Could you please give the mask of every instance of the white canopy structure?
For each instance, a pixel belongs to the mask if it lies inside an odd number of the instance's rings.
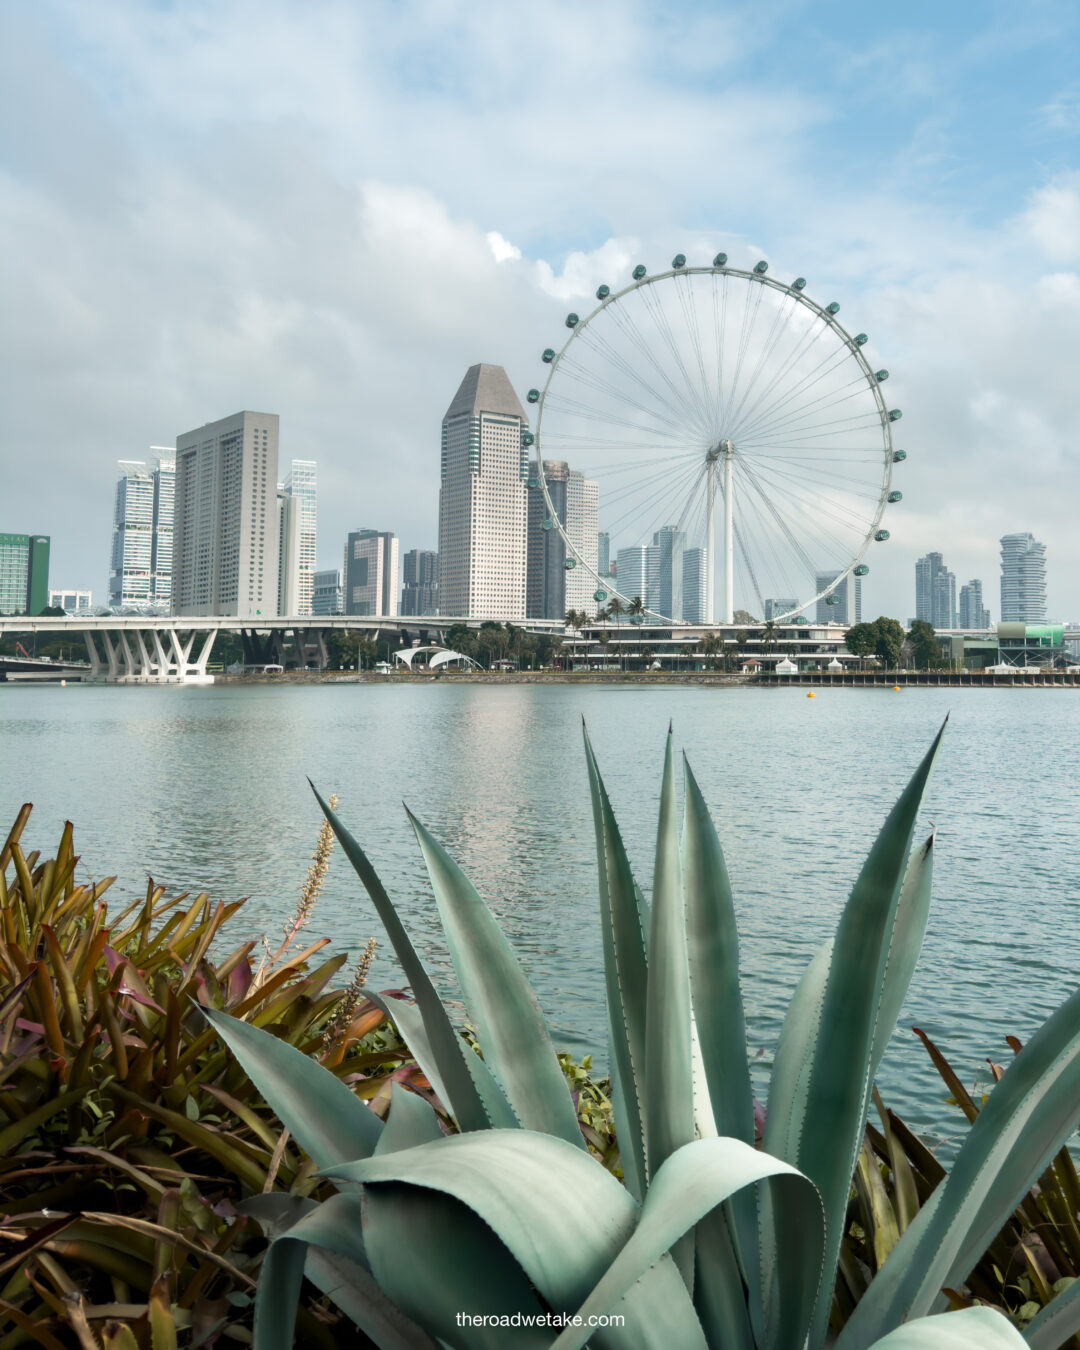
[[[835,656],[828,664],[826,668],[831,671],[839,671],[843,670],[843,665]]]
[[[426,655],[430,658],[423,664],[430,671],[457,662],[462,669],[480,669],[479,663],[467,655],[440,646],[428,645],[405,648],[395,652],[395,659],[411,670],[415,669],[413,660],[420,655]]]
[[[775,669],[777,673],[789,674],[798,673],[798,668],[796,664],[786,657],[776,663]]]

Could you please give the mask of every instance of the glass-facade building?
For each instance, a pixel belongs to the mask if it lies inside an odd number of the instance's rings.
[[[402,616],[433,616],[439,613],[438,584],[438,553],[431,550],[412,549],[403,555],[403,580],[400,612]]]
[[[316,616],[331,616],[343,613],[343,601],[342,572],[336,568],[314,572],[313,584],[312,614]]]
[[[175,453],[170,447],[150,447],[156,457],[150,468],[146,461],[118,461],[119,476],[116,487],[109,581],[108,603],[112,609],[169,610],[171,601],[173,557],[173,525],[175,482]]]
[[[317,542],[317,462],[293,459],[281,489],[285,494],[299,499],[300,506],[296,588],[296,609],[287,611],[299,615],[312,615]]]
[[[0,533],[0,615],[41,615],[49,604],[49,569],[50,537]]]
[[[1017,533],[1001,537],[1001,580],[1000,584],[1001,622],[1008,623],[1044,624],[1046,620],[1046,547],[1029,533]]]
[[[398,539],[394,533],[360,529],[349,533],[346,545],[343,574],[344,580],[344,613],[348,615],[397,617],[398,611],[399,589]]]

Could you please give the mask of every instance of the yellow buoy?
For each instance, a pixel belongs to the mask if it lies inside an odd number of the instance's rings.
[[[894,685],[893,687],[893,691],[898,692],[900,691],[900,687]]]
[[[809,691],[806,696],[808,698],[815,698],[816,696],[814,692],[810,691]]]

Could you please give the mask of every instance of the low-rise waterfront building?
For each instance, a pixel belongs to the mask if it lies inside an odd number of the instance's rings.
[[[92,590],[57,588],[50,588],[48,594],[48,604],[50,608],[61,608],[68,614],[89,614],[92,609]]]

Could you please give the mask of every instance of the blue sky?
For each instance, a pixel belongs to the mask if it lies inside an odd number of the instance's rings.
[[[317,458],[323,483],[319,562],[334,565],[346,530],[361,523],[396,530],[405,548],[435,544],[439,420],[468,364],[501,362],[521,390],[536,379],[535,355],[557,333],[567,306],[639,260],[658,266],[679,249],[703,261],[719,248],[809,277],[814,295],[838,300],[892,374],[910,457],[886,562],[877,558],[867,606],[906,619],[912,610],[914,557],[938,547],[960,577],[981,576],[997,619],[997,536],[1028,528],[1048,544],[1051,608],[1058,617],[1080,618],[1080,550],[1073,525],[1078,483],[1073,389],[1080,350],[1080,84],[1075,3],[637,5],[628,3],[343,3],[333,0],[150,4],[115,0],[7,0],[0,37],[0,203],[5,259],[0,445],[4,466],[0,529],[51,532],[56,582],[105,589],[115,462],[243,406],[282,413],[282,457]]]

